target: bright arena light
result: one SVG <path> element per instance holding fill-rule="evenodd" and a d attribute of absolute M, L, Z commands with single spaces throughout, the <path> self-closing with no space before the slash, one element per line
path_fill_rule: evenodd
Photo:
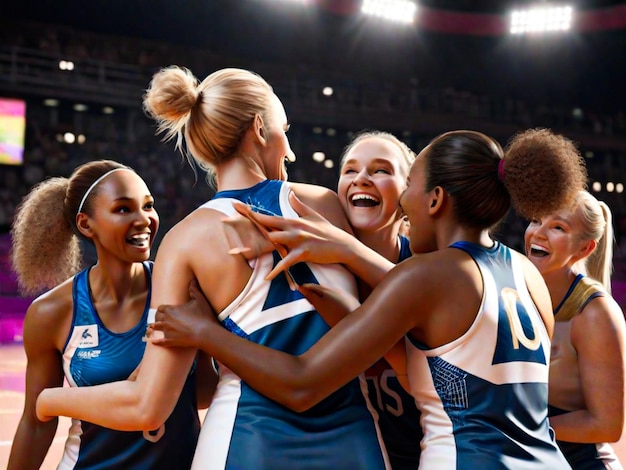
<path fill-rule="evenodd" d="M 573 9 L 571 6 L 564 6 L 560 7 L 552 6 L 533 7 L 527 10 L 514 10 L 511 15 L 510 32 L 512 34 L 537 33 L 551 31 L 565 31 L 570 29 L 572 21 Z"/>
<path fill-rule="evenodd" d="M 324 165 L 325 167 L 330 169 L 334 167 L 334 163 L 333 160 L 329 159 L 327 159 L 324 161 Z"/>
<path fill-rule="evenodd" d="M 323 88 L 322 92 L 324 96 L 330 96 L 332 95 L 334 91 L 332 87 L 328 87 L 328 86 Z"/>
<path fill-rule="evenodd" d="M 606 187 L 607 192 L 613 192 L 615 188 L 615 186 L 613 182 L 607 182 Z"/>
<path fill-rule="evenodd" d="M 596 181 L 592 183 L 592 188 L 594 192 L 600 192 L 602 188 L 602 186 L 600 182 Z"/>
<path fill-rule="evenodd" d="M 397 22 L 410 24 L 414 23 L 417 9 L 417 5 L 411 1 L 405 0 L 363 0 L 361 9 L 362 13 L 378 17 Z"/>
<path fill-rule="evenodd" d="M 324 153 L 325 152 L 318 151 L 313 153 L 312 157 L 314 161 L 320 163 L 324 161 L 326 157 Z"/>
<path fill-rule="evenodd" d="M 622 183 L 618 183 L 615 185 L 615 189 L 617 193 L 622 193 L 624 190 L 624 185 Z"/>

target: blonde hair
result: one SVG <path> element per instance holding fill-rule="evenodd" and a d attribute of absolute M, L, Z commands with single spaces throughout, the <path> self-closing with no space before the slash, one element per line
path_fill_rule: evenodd
<path fill-rule="evenodd" d="M 235 68 L 226 68 L 210 74 L 200 83 L 188 68 L 171 66 L 162 69 L 154 75 L 144 98 L 143 104 L 146 113 L 158 122 L 158 133 L 164 133 L 164 141 L 176 139 L 175 147 L 189 159 L 189 153 L 200 166 L 212 174 L 216 165 L 231 158 L 236 154 L 245 132 L 258 114 L 263 120 L 264 125 L 268 124 L 268 111 L 271 105 L 272 87 L 262 78 L 253 72 Z M 183 151 L 183 137 L 188 153 Z"/>
<path fill-rule="evenodd" d="M 405 172 L 404 176 L 408 176 L 410 168 L 416 157 L 415 153 L 403 142 L 397 138 L 397 137 L 390 133 L 382 131 L 363 131 L 356 136 L 344 149 L 340 162 L 340 168 L 344 166 L 345 162 L 350 151 L 358 144 L 362 141 L 367 139 L 374 138 L 385 140 L 394 144 L 399 148 L 404 160 L 403 171 Z"/>
<path fill-rule="evenodd" d="M 84 202 L 82 212 L 92 215 L 94 196 L 98 194 L 98 185 L 92 186 L 101 176 L 115 169 L 131 169 L 121 164 L 107 159 L 85 164 L 77 168 L 69 178 L 55 177 L 39 183 L 24 197 L 17 209 L 11 229 L 12 243 L 10 258 L 12 268 L 17 275 L 18 283 L 21 292 L 26 295 L 33 295 L 54 287 L 79 271 L 82 266 L 82 254 L 79 241 L 80 233 L 76 225 L 76 217 L 81 201 L 90 187 L 92 188 Z"/>
<path fill-rule="evenodd" d="M 580 216 L 583 228 L 581 236 L 582 240 L 594 240 L 598 243 L 595 249 L 587 258 L 581 260 L 588 276 L 602 283 L 606 290 L 610 293 L 611 289 L 612 260 L 613 252 L 613 238 L 612 215 L 608 206 L 603 202 L 598 200 L 591 194 L 587 191 L 580 191 L 576 199 L 574 208 Z"/>

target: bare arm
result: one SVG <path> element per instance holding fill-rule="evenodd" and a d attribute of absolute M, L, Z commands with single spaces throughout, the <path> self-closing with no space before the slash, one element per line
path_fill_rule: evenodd
<path fill-rule="evenodd" d="M 592 300 L 579 315 L 572 320 L 571 341 L 578 354 L 578 361 L 586 409 L 570 412 L 550 418 L 550 424 L 554 428 L 557 439 L 570 442 L 595 443 L 602 442 L 614 442 L 619 439 L 624 425 L 625 349 L 625 333 L 624 318 L 620 308 L 611 298 L 602 297 Z"/>
<path fill-rule="evenodd" d="M 413 305 L 428 305 L 428 284 L 423 283 L 424 271 L 411 269 L 407 263 L 403 263 L 386 278 L 361 307 L 341 321 L 303 355 L 296 357 L 249 341 L 232 334 L 213 321 L 199 325 L 195 336 L 198 346 L 228 366 L 253 388 L 270 398 L 298 412 L 309 408 L 352 379 L 385 354 L 408 331 L 414 328 L 417 318 Z M 189 307 L 200 315 L 208 308 L 203 299 L 196 295 L 196 301 L 183 306 L 171 307 L 165 306 L 159 307 L 165 315 L 176 315 L 175 310 Z M 424 286 L 424 290 L 411 288 L 416 284 Z M 398 292 L 406 292 L 401 297 Z"/>
<path fill-rule="evenodd" d="M 127 380 L 90 387 L 82 387 L 47 389 L 40 396 L 37 403 L 37 413 L 41 418 L 62 415 L 88 421 L 110 428 L 120 430 L 150 430 L 158 428 L 169 416 L 176 404 L 196 353 L 192 348 L 158 348 L 148 342 L 146 348 L 139 373 L 134 381 Z M 156 258 L 153 277 L 152 306 L 168 302 L 176 303 L 185 302 L 188 297 L 188 284 L 193 275 L 189 266 L 187 249 L 195 245 L 192 238 L 187 238 L 187 231 L 185 226 L 171 229 L 161 244 Z"/>
<path fill-rule="evenodd" d="M 58 420 L 43 422 L 38 419 L 35 412 L 35 405 L 38 394 L 46 387 L 61 387 L 63 383 L 63 371 L 60 354 L 55 344 L 54 334 L 59 328 L 55 324 L 59 318 L 54 303 L 38 299 L 29 308 L 25 318 L 24 329 L 24 346 L 27 358 L 25 397 L 24 409 L 12 445 L 8 466 L 8 470 L 18 470 L 39 469 L 48 451 L 57 429 Z"/>

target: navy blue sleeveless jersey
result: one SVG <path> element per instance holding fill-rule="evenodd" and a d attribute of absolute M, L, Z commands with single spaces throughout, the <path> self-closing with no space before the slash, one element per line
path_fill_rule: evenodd
<path fill-rule="evenodd" d="M 451 246 L 464 251 L 474 259 L 483 279 L 483 298 L 473 323 L 463 335 L 447 344 L 430 349 L 407 334 L 407 364 L 411 391 L 421 409 L 424 434 L 420 466 L 426 469 L 520 469 L 570 469 L 569 465 L 557 445 L 548 421 L 548 386 L 550 351 L 550 337 L 527 288 L 520 255 L 497 241 L 491 249 L 467 242 L 457 242 Z"/>
<path fill-rule="evenodd" d="M 419 464 L 420 450 L 420 443 L 423 436 L 420 424 L 420 413 L 411 394 L 406 391 L 400 384 L 394 371 L 385 360 L 381 359 L 365 372 L 368 388 L 369 399 L 378 416 L 378 422 L 382 437 L 385 444 L 391 466 L 395 470 L 416 470 Z M 400 235 L 400 252 L 398 263 L 412 256 L 409 239 Z"/>
<path fill-rule="evenodd" d="M 200 427 L 195 398 L 195 378 L 192 372 L 187 380 L 174 411 L 162 427 L 152 432 L 131 432 L 111 430 L 85 421 L 73 420 L 68 435 L 62 460 L 58 468 L 62 470 L 77 469 L 101 470 L 108 469 L 161 469 L 165 470 L 190 468 Z M 71 386 L 90 386 L 126 379 L 137 367 L 142 359 L 145 347 L 143 339 L 146 329 L 150 299 L 152 262 L 143 262 L 149 285 L 149 291 L 142 317 L 138 324 L 129 331 L 122 333 L 111 332 L 102 324 L 91 299 L 88 277 L 89 268 L 76 275 L 73 282 L 73 311 L 72 328 L 63 351 L 63 365 L 66 378 Z"/>
<path fill-rule="evenodd" d="M 219 383 L 203 425 L 193 463 L 193 470 L 204 469 L 304 470 L 335 469 L 368 470 L 387 468 L 387 460 L 374 417 L 366 397 L 366 386 L 363 377 L 356 378 L 307 411 L 299 414 L 259 394 L 223 364 L 218 363 Z M 251 277 L 241 293 L 218 317 L 223 326 L 232 332 L 253 342 L 296 355 L 303 353 L 319 340 L 330 328 L 300 292 L 291 290 L 283 273 L 270 282 L 263 279 L 280 259 L 275 251 L 255 260 Z M 288 202 L 289 184 L 281 181 L 267 180 L 247 189 L 221 192 L 198 210 L 217 210 L 227 215 L 234 215 L 233 201 L 244 202 L 260 213 L 296 218 L 297 214 Z M 317 283 L 345 289 L 356 295 L 356 284 L 353 276 L 341 266 L 300 263 L 289 270 L 298 283 Z"/>

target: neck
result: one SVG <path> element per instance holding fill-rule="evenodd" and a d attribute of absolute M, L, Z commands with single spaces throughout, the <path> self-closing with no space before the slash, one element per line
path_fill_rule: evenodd
<path fill-rule="evenodd" d="M 249 158 L 243 155 L 238 155 L 217 166 L 215 170 L 216 174 L 217 190 L 220 191 L 228 190 L 243 189 L 251 187 L 258 183 L 267 179 L 261 168 L 257 165 Z"/>
<path fill-rule="evenodd" d="M 399 224 L 395 224 L 390 226 L 381 228 L 373 232 L 371 231 L 361 231 L 357 229 L 353 229 L 357 239 L 367 246 L 393 263 L 397 263 L 398 261 L 400 251 L 398 238 L 399 230 Z"/>
<path fill-rule="evenodd" d="M 147 289 L 143 265 L 140 263 L 121 263 L 117 260 L 113 261 L 102 261 L 100 258 L 97 263 L 90 272 L 90 287 L 94 301 L 98 301 L 109 300 L 118 305 L 122 304 L 126 299 L 130 298 Z"/>
<path fill-rule="evenodd" d="M 543 278 L 548 288 L 552 303 L 552 308 L 554 309 L 558 306 L 565 296 L 571 285 L 578 273 L 570 267 L 566 267 L 558 270 L 546 273 L 542 273 Z"/>

